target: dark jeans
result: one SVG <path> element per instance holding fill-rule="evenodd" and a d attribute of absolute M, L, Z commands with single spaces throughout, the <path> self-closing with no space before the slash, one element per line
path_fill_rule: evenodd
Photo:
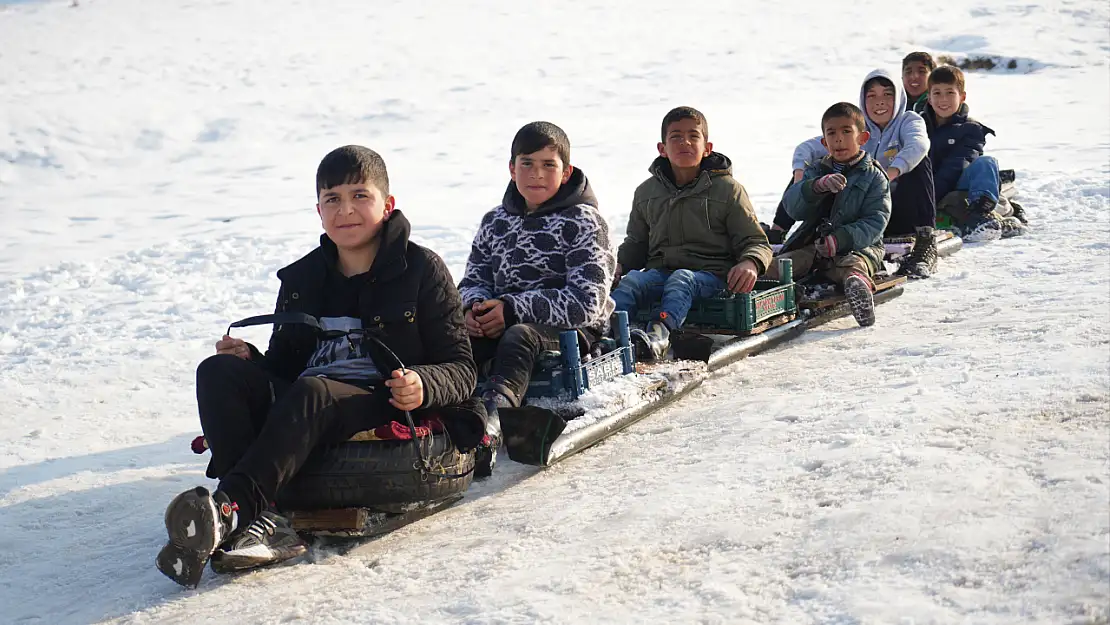
<path fill-rule="evenodd" d="M 560 349 L 560 333 L 564 330 L 552 326 L 519 322 L 507 328 L 502 336 L 496 339 L 470 337 L 474 359 L 480 371 L 489 362 L 489 377 L 482 391 L 494 390 L 506 396 L 515 407 L 522 404 L 536 360 L 543 351 Z M 593 343 L 599 338 L 591 331 L 579 330 L 579 345 L 581 353 L 587 353 Z"/>
<path fill-rule="evenodd" d="M 318 445 L 345 441 L 356 433 L 392 421 L 387 392 L 374 392 L 335 380 L 313 377 L 301 378 L 292 383 L 273 377 L 254 363 L 229 355 L 215 355 L 204 360 L 197 368 L 197 398 L 202 428 L 212 454 L 206 475 L 220 479 L 219 489 L 240 506 L 240 525 L 250 522 L 273 501 L 280 490 L 304 464 L 310 454 Z"/>
<path fill-rule="evenodd" d="M 891 196 L 892 207 L 891 216 L 884 233 L 888 237 L 914 234 L 916 227 L 923 226 L 934 227 L 936 219 L 936 202 L 932 163 L 927 155 L 913 170 L 900 176 L 892 183 L 893 189 Z M 787 232 L 797 222 L 786 213 L 783 200 L 779 202 L 773 222 Z"/>

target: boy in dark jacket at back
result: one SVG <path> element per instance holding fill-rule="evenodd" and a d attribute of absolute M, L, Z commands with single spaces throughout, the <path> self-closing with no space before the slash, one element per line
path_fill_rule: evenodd
<path fill-rule="evenodd" d="M 669 348 L 669 333 L 683 324 L 694 298 L 712 296 L 724 289 L 741 293 L 749 292 L 770 263 L 772 252 L 743 186 L 732 177 L 730 159 L 712 149 L 704 114 L 690 107 L 678 107 L 667 113 L 662 122 L 661 141 L 656 145 L 659 155 L 648 169 L 653 175 L 636 189 L 624 241 L 618 251 L 617 276 L 627 271 L 612 294 L 617 310 L 627 311 L 629 316 L 661 299 L 661 313 L 644 328 L 633 331 L 638 360 L 662 359 Z"/>
<path fill-rule="evenodd" d="M 966 103 L 965 78 L 961 69 L 950 66 L 942 66 L 933 71 L 929 78 L 929 102 L 924 114 L 931 141 L 930 157 L 934 167 L 934 184 L 939 209 L 949 214 L 957 226 L 963 239 L 970 242 L 997 241 L 1003 234 L 1003 223 L 994 211 L 999 201 L 1000 181 L 997 161 L 992 157 L 984 155 L 986 136 L 995 132 L 969 116 L 969 108 Z M 966 200 L 963 195 L 955 192 L 966 192 Z"/>
<path fill-rule="evenodd" d="M 181 585 L 196 586 L 210 557 L 217 572 L 229 572 L 280 562 L 303 554 L 307 548 L 287 521 L 270 505 L 318 445 L 341 442 L 362 431 L 391 422 L 406 410 L 441 419 L 459 449 L 474 449 L 484 432 L 484 410 L 471 396 L 477 378 L 462 315 L 460 297 L 442 260 L 433 252 L 409 241 L 410 223 L 394 206 L 384 161 L 376 152 L 360 146 L 345 146 L 326 155 L 317 169 L 317 209 L 324 231 L 317 249 L 277 273 L 281 283 L 275 312 L 303 313 L 316 318 L 325 330 L 364 330 L 373 332 L 386 347 L 348 335 L 329 339 L 303 324 L 275 325 L 266 354 L 244 341 L 226 336 L 216 343 L 216 353 L 197 367 L 197 398 L 202 428 L 212 454 L 206 475 L 221 480 L 213 493 L 200 486 L 176 496 L 165 512 L 169 540 L 156 559 L 159 570 Z"/>
<path fill-rule="evenodd" d="M 871 326 L 875 321 L 872 278 L 881 267 L 884 254 L 882 238 L 891 210 L 889 183 L 883 170 L 863 148 L 869 138 L 863 113 L 857 106 L 843 102 L 831 106 L 822 116 L 822 142 L 829 154 L 806 168 L 802 180 L 789 187 L 784 198 L 785 209 L 793 219 L 804 222 L 785 242 L 780 257 L 792 259 L 794 273 L 799 278 L 817 271 L 842 287 L 854 317 L 860 326 Z M 778 279 L 778 263 L 772 263 L 766 277 Z"/>
<path fill-rule="evenodd" d="M 548 122 L 533 122 L 522 127 L 513 139 L 509 167 L 511 179 L 500 206 L 486 213 L 476 234 L 460 289 L 465 310 L 466 324 L 478 366 L 488 365 L 489 377 L 480 392 L 489 416 L 487 436 L 477 452 L 475 474 L 480 477 L 490 475 L 501 439 L 498 408 L 522 405 L 536 359 L 545 350 L 558 350 L 560 332 L 577 329 L 581 349 L 586 353 L 607 331 L 614 304 L 608 295 L 614 267 L 607 224 L 598 209 L 596 198 L 583 171 L 570 164 L 570 141 L 562 129 Z"/>

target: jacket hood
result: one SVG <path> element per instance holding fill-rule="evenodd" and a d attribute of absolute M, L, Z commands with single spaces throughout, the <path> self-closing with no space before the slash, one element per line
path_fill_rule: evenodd
<path fill-rule="evenodd" d="M 866 101 L 866 92 L 864 85 L 873 78 L 880 77 L 890 81 L 894 85 L 895 93 L 895 98 L 893 114 L 887 128 L 895 127 L 897 120 L 907 112 L 907 103 L 908 99 L 900 78 L 885 69 L 875 69 L 869 73 L 861 84 L 859 102 L 860 109 L 864 114 L 868 129 L 874 137 L 883 132 L 870 118 L 867 112 Z"/>
<path fill-rule="evenodd" d="M 502 201 L 502 207 L 510 214 L 522 216 L 526 215 L 539 216 L 554 213 L 573 206 L 586 205 L 597 208 L 598 202 L 586 176 L 580 168 L 575 167 L 568 181 L 562 185 L 554 196 L 530 213 L 527 209 L 525 200 L 518 190 L 515 182 L 510 180 Z"/>
<path fill-rule="evenodd" d="M 411 229 L 411 224 L 400 210 L 394 210 L 383 226 L 382 230 L 379 234 L 381 241 L 380 247 L 369 272 L 372 277 L 379 279 L 387 279 L 404 271 L 407 267 L 406 257 Z M 325 233 L 320 236 L 320 247 L 326 262 L 331 269 L 338 270 L 338 249 L 336 245 Z"/>
<path fill-rule="evenodd" d="M 714 151 L 703 159 L 700 166 L 700 172 L 706 172 L 711 177 L 723 175 L 731 175 L 732 171 L 731 160 L 724 154 Z M 662 156 L 658 156 L 649 167 L 649 172 L 654 176 L 676 187 L 673 171 L 669 160 Z"/>

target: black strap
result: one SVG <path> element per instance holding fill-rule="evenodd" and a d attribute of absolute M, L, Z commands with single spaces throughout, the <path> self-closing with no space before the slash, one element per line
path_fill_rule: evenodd
<path fill-rule="evenodd" d="M 270 314 L 254 316 L 230 323 L 229 328 L 239 328 L 262 325 L 273 324 L 279 325 L 284 324 L 301 324 L 308 325 L 319 330 L 324 329 L 316 318 L 305 313 L 295 312 L 283 312 Z"/>

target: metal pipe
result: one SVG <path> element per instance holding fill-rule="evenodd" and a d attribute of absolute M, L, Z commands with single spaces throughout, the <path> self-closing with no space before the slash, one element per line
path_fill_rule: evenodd
<path fill-rule="evenodd" d="M 705 376 L 690 380 L 681 388 L 656 400 L 630 407 L 603 418 L 592 424 L 560 435 L 551 445 L 542 466 L 550 466 L 601 441 L 611 435 L 624 429 L 692 391 L 701 384 Z"/>
<path fill-rule="evenodd" d="M 711 354 L 707 364 L 710 372 L 728 365 L 740 359 L 769 349 L 802 333 L 805 329 L 805 319 L 800 318 L 783 325 L 773 328 L 762 333 L 727 345 Z"/>

